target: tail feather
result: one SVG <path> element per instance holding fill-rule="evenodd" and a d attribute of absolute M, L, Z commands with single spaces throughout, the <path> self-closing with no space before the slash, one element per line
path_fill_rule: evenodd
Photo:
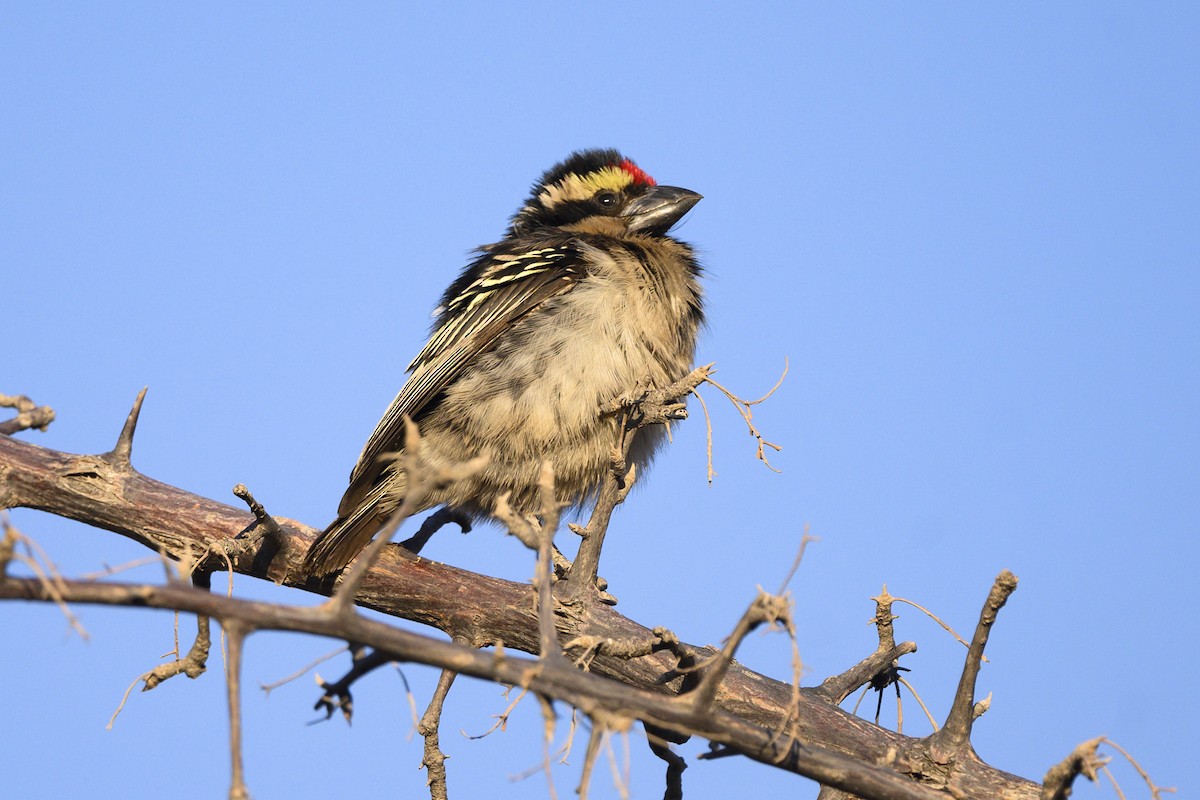
<path fill-rule="evenodd" d="M 371 506 L 357 508 L 349 516 L 339 516 L 322 532 L 306 554 L 304 567 L 307 574 L 320 577 L 341 570 L 353 560 L 367 545 L 382 526 L 382 522 Z"/>

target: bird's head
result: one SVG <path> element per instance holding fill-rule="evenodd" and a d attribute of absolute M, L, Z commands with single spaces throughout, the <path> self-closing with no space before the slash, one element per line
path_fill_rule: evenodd
<path fill-rule="evenodd" d="M 615 234 L 634 233 L 663 236 L 701 199 L 701 195 L 690 190 L 669 186 L 659 186 L 654 179 L 631 160 L 612 149 L 595 149 L 577 152 L 545 173 L 533 187 L 530 197 L 512 219 L 508 236 L 524 235 L 543 229 Z"/>

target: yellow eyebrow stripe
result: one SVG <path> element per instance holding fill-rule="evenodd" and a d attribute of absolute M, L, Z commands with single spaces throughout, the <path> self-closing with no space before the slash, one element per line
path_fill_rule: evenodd
<path fill-rule="evenodd" d="M 633 182 L 633 178 L 627 171 L 615 166 L 610 166 L 599 169 L 582 176 L 574 174 L 567 175 L 564 179 L 542 191 L 538 197 L 544 206 L 550 207 L 558 203 L 589 199 L 601 190 L 620 191 L 626 188 Z"/>

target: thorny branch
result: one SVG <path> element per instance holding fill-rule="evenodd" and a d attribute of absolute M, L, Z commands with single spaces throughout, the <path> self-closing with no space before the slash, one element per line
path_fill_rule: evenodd
<path fill-rule="evenodd" d="M 301 632 L 359 641 L 391 654 L 395 660 L 424 663 L 474 677 L 516 685 L 525 685 L 541 696 L 561 699 L 593 717 L 598 714 L 629 715 L 670 730 L 688 732 L 735 748 L 749 757 L 866 796 L 884 795 L 902 800 L 931 800 L 942 796 L 888 769 L 820 748 L 792 743 L 781 746 L 772 732 L 715 707 L 702 716 L 670 697 L 620 684 L 574 669 L 541 670 L 537 661 L 505 655 L 502 659 L 467 647 L 406 631 L 357 615 L 347 618 L 332 618 L 316 609 L 237 600 L 179 585 L 96 584 L 67 581 L 67 602 L 175 609 L 219 618 L 227 631 L 271 630 Z M 47 599 L 43 586 L 36 580 L 10 578 L 0 583 L 0 598 Z"/>
<path fill-rule="evenodd" d="M 227 632 L 241 640 L 254 629 L 302 631 L 370 645 L 393 659 L 419 661 L 453 672 L 530 688 L 540 697 L 562 699 L 595 719 L 642 719 L 650 730 L 705 737 L 721 748 L 787 769 L 862 797 L 934 798 L 946 791 L 964 797 L 1036 798 L 1038 786 L 972 760 L 952 758 L 969 745 L 970 726 L 979 708 L 971 700 L 986 633 L 1011 589 L 994 590 L 975 634 L 959 691 L 942 739 L 911 739 L 876 727 L 863 728 L 830 701 L 907 651 L 905 644 L 881 650 L 846 674 L 793 697 L 793 686 L 761 677 L 724 658 L 725 673 L 705 714 L 671 696 L 689 683 L 688 671 L 718 655 L 641 627 L 603 606 L 590 605 L 584 618 L 554 615 L 557 636 L 586 650 L 590 673 L 573 668 L 549 669 L 530 659 L 482 653 L 475 648 L 500 642 L 532 653 L 541 650 L 537 612 L 520 602 L 529 588 L 394 553 L 381 542 L 353 583 L 357 603 L 450 631 L 467 646 L 430 639 L 352 614 L 239 601 L 171 582 L 164 586 L 0 578 L 0 597 L 182 610 L 219 619 Z M 0 438 L 0 507 L 34 507 L 128 535 L 162 553 L 188 560 L 251 528 L 243 512 L 153 481 L 137 473 L 129 462 L 141 395 L 112 452 L 99 456 L 73 456 Z M 269 558 L 261 558 L 263 548 L 225 555 L 226 568 L 319 592 L 330 588 L 292 572 L 315 532 L 299 523 L 278 517 L 278 540 Z M 231 725 L 237 725 L 232 793 L 245 790 L 240 763 L 240 718 L 231 704 Z M 624 453 L 616 452 L 611 489 L 619 500 L 633 476 L 618 476 Z M 617 411 L 634 431 L 641 410 L 631 406 Z M 594 570 L 587 582 L 575 570 L 574 586 L 595 591 Z M 5 535 L 0 561 L 13 551 L 12 535 Z M 934 790 L 912 780 L 937 776 Z M 609 520 L 592 517 L 601 535 Z M 622 642 L 649 643 L 621 651 Z M 781 725 L 791 726 L 789 737 L 780 738 Z M 642 415 L 655 420 L 660 411 Z"/>
<path fill-rule="evenodd" d="M 891 598 L 885 585 L 882 595 L 872 598 L 876 604 L 876 612 L 871 621 L 875 623 L 879 642 L 876 651 L 858 664 L 842 673 L 828 678 L 814 691 L 833 704 L 839 704 L 859 688 L 870 685 L 880 675 L 894 669 L 902 656 L 916 652 L 918 646 L 913 641 L 896 644 L 893 623 L 897 618 L 891 611 Z"/>
<path fill-rule="evenodd" d="M 655 389 L 642 388 L 602 405 L 602 412 L 616 416 L 618 434 L 612 455 L 610 469 L 602 485 L 590 518 L 585 528 L 575 530 L 582 538 L 578 553 L 558 591 L 567 599 L 578 602 L 598 591 L 596 586 L 600 553 L 612 513 L 628 494 L 636 477 L 635 469 L 626 462 L 637 430 L 652 424 L 664 424 L 687 417 L 685 405 L 680 400 L 708 377 L 714 367 L 710 364 L 695 369 L 685 377 L 666 387 Z"/>
<path fill-rule="evenodd" d="M 930 720 L 931 726 L 936 730 L 938 726 L 929 713 L 923 701 L 900 674 L 907 669 L 899 666 L 899 657 L 916 651 L 917 647 L 912 641 L 896 646 L 893 622 L 899 618 L 892 613 L 892 604 L 896 599 L 889 594 L 885 584 L 881 595 L 871 598 L 876 604 L 876 611 L 870 622 L 875 624 L 879 641 L 876 652 L 842 674 L 828 678 L 816 690 L 832 702 L 839 704 L 854 691 L 861 687 L 863 691 L 852 712 L 857 714 L 858 706 L 868 690 L 873 689 L 879 693 L 875 721 L 878 726 L 884 688 L 895 684 L 898 704 L 897 719 L 897 730 L 903 732 L 903 715 L 898 686 L 902 684 L 912 692 Z"/>

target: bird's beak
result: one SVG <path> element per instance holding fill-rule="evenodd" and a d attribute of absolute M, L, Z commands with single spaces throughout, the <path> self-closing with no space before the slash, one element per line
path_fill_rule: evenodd
<path fill-rule="evenodd" d="M 641 232 L 660 235 L 667 233 L 692 207 L 702 199 L 702 195 L 683 188 L 668 186 L 655 186 L 629 203 L 624 210 L 623 216 L 627 222 L 628 230 L 632 232 Z"/>

